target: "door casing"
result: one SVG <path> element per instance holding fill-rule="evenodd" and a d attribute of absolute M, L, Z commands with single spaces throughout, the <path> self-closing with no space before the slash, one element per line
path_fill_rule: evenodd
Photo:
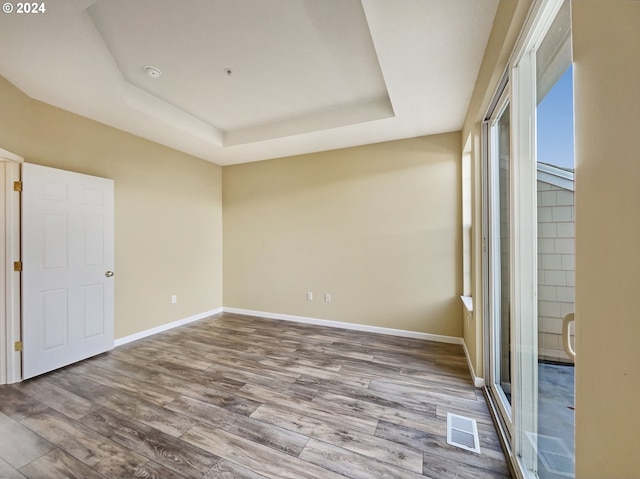
<path fill-rule="evenodd" d="M 14 182 L 20 181 L 23 158 L 11 152 L 0 148 L 0 160 L 3 164 L 4 170 L 4 179 L 1 191 L 0 205 L 4 212 L 2 219 L 2 243 L 5 247 L 0 252 L 3 256 L 2 285 L 2 295 L 4 299 L 4 307 L 0 316 L 0 330 L 4 339 L 0 341 L 0 384 L 9 384 L 21 381 L 22 357 L 21 352 L 15 350 L 15 343 L 21 340 L 20 272 L 14 271 L 13 263 L 20 260 L 20 194 L 14 190 Z"/>

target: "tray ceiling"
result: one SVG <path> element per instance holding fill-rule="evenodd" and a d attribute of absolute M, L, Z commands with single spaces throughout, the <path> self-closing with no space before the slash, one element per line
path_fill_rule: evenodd
<path fill-rule="evenodd" d="M 31 97 L 219 164 L 230 164 L 456 130 L 461 128 L 497 6 L 496 0 L 143 0 L 58 0 L 46 3 L 46 13 L 26 15 L 8 14 L 0 15 L 0 73 Z M 162 73 L 155 79 L 144 68 L 152 65 Z"/>

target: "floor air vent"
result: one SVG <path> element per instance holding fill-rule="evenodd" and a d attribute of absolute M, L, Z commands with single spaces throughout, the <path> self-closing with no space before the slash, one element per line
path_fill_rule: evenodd
<path fill-rule="evenodd" d="M 480 449 L 479 444 L 476 420 L 462 416 L 449 413 L 447 413 L 447 443 L 454 446 L 473 452 L 480 453 Z"/>

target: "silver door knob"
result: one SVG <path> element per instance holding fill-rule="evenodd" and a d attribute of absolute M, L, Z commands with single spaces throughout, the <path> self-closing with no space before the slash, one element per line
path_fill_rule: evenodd
<path fill-rule="evenodd" d="M 112 277 L 114 276 L 114 272 L 112 271 L 107 271 L 106 273 L 105 271 L 105 276 L 108 277 Z"/>

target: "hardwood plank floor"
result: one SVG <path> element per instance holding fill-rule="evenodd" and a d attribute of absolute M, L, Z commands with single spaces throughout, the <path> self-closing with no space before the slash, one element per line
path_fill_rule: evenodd
<path fill-rule="evenodd" d="M 461 346 L 224 313 L 122 346 L 108 353 L 16 385 L 0 386 L 0 478 L 119 478 L 140 477 L 170 479 L 278 479 L 477 478 L 506 479 L 510 474 L 482 394 L 473 387 Z M 477 419 L 481 451 L 480 455 L 446 445 L 446 415 L 448 411 Z"/>

